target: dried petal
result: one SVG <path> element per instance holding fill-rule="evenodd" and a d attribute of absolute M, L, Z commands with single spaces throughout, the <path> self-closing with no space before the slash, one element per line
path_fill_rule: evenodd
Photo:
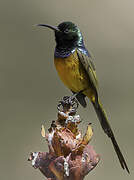
<path fill-rule="evenodd" d="M 45 129 L 43 124 L 41 128 L 41 133 L 42 137 L 43 137 L 47 136 L 45 134 Z"/>
<path fill-rule="evenodd" d="M 83 139 L 82 144 L 86 144 L 84 145 L 88 144 L 91 139 L 91 138 L 93 135 L 93 131 L 91 125 L 89 124 L 87 128 L 86 134 L 84 135 Z"/>

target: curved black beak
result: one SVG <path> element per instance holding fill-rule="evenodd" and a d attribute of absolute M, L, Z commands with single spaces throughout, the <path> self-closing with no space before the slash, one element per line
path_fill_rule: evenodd
<path fill-rule="evenodd" d="M 58 27 L 45 24 L 37 24 L 37 26 L 40 26 L 49 28 L 55 31 L 60 31 L 58 28 Z"/>

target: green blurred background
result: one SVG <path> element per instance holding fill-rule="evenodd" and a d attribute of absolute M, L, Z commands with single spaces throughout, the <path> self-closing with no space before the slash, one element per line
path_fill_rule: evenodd
<path fill-rule="evenodd" d="M 53 32 L 33 25 L 40 23 L 47 23 L 52 25 L 56 25 L 63 21 L 72 21 L 79 25 L 84 37 L 87 48 L 91 50 L 95 57 L 95 61 L 100 87 L 100 95 L 121 148 L 132 174 L 129 175 L 124 171 L 121 168 L 110 141 L 103 133 L 95 113 L 91 104 L 85 109 L 79 107 L 79 113 L 83 121 L 81 127 L 84 130 L 89 121 L 91 122 L 94 129 L 94 137 L 91 143 L 94 145 L 96 152 L 101 155 L 101 161 L 94 171 L 85 178 L 95 180 L 99 179 L 108 180 L 113 180 L 113 178 L 119 180 L 134 179 L 133 171 L 134 163 L 134 133 L 133 129 L 134 123 L 133 119 L 134 113 L 133 103 L 134 97 L 134 72 L 133 68 L 134 64 L 134 1 L 130 0 L 82 0 L 24 0 L 0 0 L 0 120 L 1 124 L 0 129 L 0 140 L 1 144 L 0 151 L 0 180 L 40 180 L 45 179 L 39 171 L 33 169 L 31 165 L 27 160 L 30 151 L 47 151 L 46 143 L 40 134 L 41 124 L 44 123 L 47 130 L 51 120 L 56 119 L 57 113 L 56 105 L 62 96 L 71 94 L 69 90 L 65 88 L 59 79 L 53 64 L 53 55 L 55 44 Z"/>

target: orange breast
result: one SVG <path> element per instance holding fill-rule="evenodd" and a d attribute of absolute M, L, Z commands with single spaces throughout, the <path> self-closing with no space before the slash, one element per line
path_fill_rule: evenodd
<path fill-rule="evenodd" d="M 89 87 L 89 82 L 87 74 L 84 69 L 80 61 L 79 60 L 76 52 L 75 52 L 68 57 L 66 58 L 55 58 L 54 60 L 55 66 L 57 70 L 58 74 L 60 78 L 66 86 L 70 89 L 75 92 L 78 92 L 84 89 L 90 88 Z"/>

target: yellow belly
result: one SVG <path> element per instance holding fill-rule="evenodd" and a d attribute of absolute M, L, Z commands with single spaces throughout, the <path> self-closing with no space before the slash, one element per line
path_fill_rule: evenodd
<path fill-rule="evenodd" d="M 78 59 L 77 54 L 75 51 L 74 53 L 69 56 L 70 57 L 64 58 L 55 58 L 54 60 L 55 66 L 59 75 L 60 78 L 67 87 L 71 90 L 75 92 L 78 92 L 82 90 L 89 89 L 89 81 L 88 76 L 83 67 L 81 63 Z"/>

